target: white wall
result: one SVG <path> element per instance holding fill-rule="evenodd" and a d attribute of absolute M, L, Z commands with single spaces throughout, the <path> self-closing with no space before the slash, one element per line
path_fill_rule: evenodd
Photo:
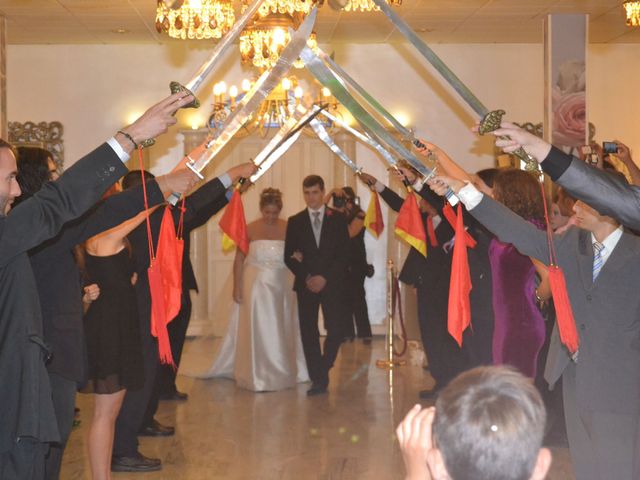
<path fill-rule="evenodd" d="M 14 121 L 61 121 L 65 128 L 66 164 L 71 163 L 129 121 L 132 114 L 143 111 L 151 103 L 167 94 L 169 80 L 186 82 L 208 53 L 204 48 L 187 50 L 180 44 L 166 45 L 87 45 L 77 46 L 55 45 L 8 45 L 8 118 Z M 377 45 L 340 45 L 335 47 L 336 60 L 393 113 L 402 112 L 420 136 L 433 140 L 470 169 L 484 168 L 492 163 L 492 144 L 490 139 L 478 139 L 469 130 L 475 118 L 436 73 L 407 45 Z M 496 45 L 488 44 L 449 44 L 432 47 L 489 108 L 504 108 L 509 118 L 519 121 L 541 121 L 543 112 L 543 52 L 541 44 Z M 636 45 L 591 45 L 589 49 L 588 82 L 588 103 L 590 120 L 597 126 L 597 141 L 619 139 L 629 144 L 635 152 L 640 152 L 640 133 L 636 127 L 640 101 L 636 81 L 640 76 L 640 47 Z M 252 73 L 240 66 L 237 51 L 231 50 L 220 69 L 199 94 L 204 106 L 200 112 L 184 111 L 177 116 L 183 127 L 191 125 L 193 115 L 199 116 L 198 124 L 203 125 L 211 99 L 211 86 L 217 80 L 237 80 Z M 150 153 L 157 174 L 166 171 L 169 158 L 181 155 L 181 137 L 175 133 L 164 136 Z"/>

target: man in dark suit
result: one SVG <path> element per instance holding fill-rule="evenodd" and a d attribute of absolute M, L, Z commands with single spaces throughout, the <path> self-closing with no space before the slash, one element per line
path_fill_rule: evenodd
<path fill-rule="evenodd" d="M 630 479 L 640 478 L 640 298 L 637 293 L 640 289 L 640 238 L 624 231 L 614 219 L 599 214 L 581 201 L 575 205 L 579 228 L 573 227 L 563 234 L 554 237 L 558 263 L 564 272 L 580 342 L 578 353 L 572 357 L 555 334 L 550 347 L 545 375 L 552 384 L 562 376 L 567 432 L 576 478 L 583 480 Z M 546 234 L 490 198 L 481 194 L 470 184 L 465 185 L 459 180 L 438 178 L 434 187 L 442 193 L 441 181 L 449 184 L 472 214 L 503 241 L 514 244 L 520 252 L 548 263 L 549 252 Z"/>
<path fill-rule="evenodd" d="M 64 223 L 78 217 L 99 200 L 103 193 L 127 171 L 122 162 L 128 160 L 135 143 L 139 143 L 164 131 L 177 120 L 171 115 L 179 108 L 192 100 L 191 96 L 181 98 L 182 94 L 175 94 L 150 109 L 138 120 L 72 166 L 57 181 L 48 183 L 38 192 L 9 213 L 11 205 L 20 192 L 16 179 L 16 159 L 10 144 L 0 140 L 0 383 L 0 402 L 4 417 L 0 425 L 0 479 L 40 479 L 44 477 L 44 461 L 50 442 L 60 441 L 52 402 L 50 384 L 45 365 L 49 352 L 43 340 L 42 320 L 36 283 L 26 252 L 55 235 Z"/>
<path fill-rule="evenodd" d="M 350 321 L 346 284 L 349 260 L 349 252 L 348 248 L 349 236 L 346 220 L 342 214 L 324 205 L 324 181 L 319 175 L 310 175 L 303 180 L 303 193 L 307 208 L 295 215 L 289 218 L 286 232 L 284 261 L 295 277 L 294 288 L 297 294 L 299 318 L 302 342 L 309 374 L 313 384 L 306 394 L 310 396 L 326 393 L 329 382 L 328 373 L 334 362 Z M 318 323 L 318 310 L 322 305 L 325 327 L 327 333 L 323 350 L 320 346 Z"/>
<path fill-rule="evenodd" d="M 145 379 L 143 388 L 137 391 L 127 391 L 117 419 L 114 440 L 112 464 L 112 471 L 152 471 L 161 469 L 161 460 L 144 456 L 138 450 L 138 435 L 157 436 L 173 435 L 174 427 L 165 427 L 153 419 L 153 415 L 157 409 L 158 396 L 154 394 L 157 372 L 159 364 L 157 339 L 150 332 L 151 312 L 151 301 L 148 276 L 147 271 L 149 267 L 149 246 L 146 223 L 142 223 L 127 236 L 132 246 L 138 278 L 136 285 L 136 290 L 142 342 Z M 224 174 L 208 182 L 186 198 L 184 219 L 185 225 L 197 218 L 199 212 L 211 208 L 210 203 L 215 203 L 218 209 L 226 204 L 220 200 L 234 181 L 241 177 L 249 177 L 255 169 L 255 165 L 249 162 L 232 168 Z M 156 250 L 165 207 L 159 207 L 150 216 L 151 232 L 153 243 Z M 177 227 L 180 215 L 180 208 L 172 208 L 173 220 Z M 133 186 L 127 182 L 127 186 Z"/>

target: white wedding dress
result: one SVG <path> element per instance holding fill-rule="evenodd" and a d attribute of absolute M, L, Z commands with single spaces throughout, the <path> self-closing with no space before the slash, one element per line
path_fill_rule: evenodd
<path fill-rule="evenodd" d="M 201 378 L 224 377 L 234 379 L 240 387 L 255 391 L 274 391 L 293 387 L 298 382 L 305 382 L 309 379 L 300 336 L 297 309 L 292 290 L 292 277 L 284 263 L 284 240 L 255 240 L 250 243 L 249 252 L 244 262 L 243 281 L 243 301 L 241 305 L 233 302 L 228 329 L 213 365 Z"/>

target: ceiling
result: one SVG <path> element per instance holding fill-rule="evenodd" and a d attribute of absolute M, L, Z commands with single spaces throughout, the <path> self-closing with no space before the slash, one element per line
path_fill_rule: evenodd
<path fill-rule="evenodd" d="M 541 43 L 543 34 L 543 20 L 548 13 L 586 13 L 590 15 L 589 35 L 591 43 L 640 43 L 640 28 L 626 27 L 622 1 L 606 0 L 405 0 L 398 10 L 401 16 L 429 43 Z M 178 42 L 154 31 L 156 0 L 0 0 L 0 14 L 7 18 L 8 44 L 133 44 Z M 401 43 L 403 39 L 380 12 L 342 12 L 333 10 L 326 4 L 320 9 L 316 29 L 320 43 Z"/>

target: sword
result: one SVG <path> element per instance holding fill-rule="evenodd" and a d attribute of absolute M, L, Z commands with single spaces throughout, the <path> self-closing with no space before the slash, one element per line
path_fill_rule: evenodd
<path fill-rule="evenodd" d="M 317 119 L 313 119 L 310 123 L 311 128 L 313 129 L 319 139 L 329 147 L 333 152 L 341 160 L 357 175 L 361 174 L 362 169 L 359 167 L 337 146 L 324 127 Z"/>
<path fill-rule="evenodd" d="M 194 93 L 199 87 L 234 41 L 249 21 L 265 0 L 255 0 L 240 18 L 216 45 L 210 57 L 199 69 L 191 80 L 185 86 L 176 81 L 170 82 L 170 90 L 172 94 L 179 92 L 183 92 L 187 95 L 193 95 L 194 100 L 181 108 L 200 108 L 200 102 Z M 148 147 L 155 144 L 155 139 L 151 138 L 142 142 L 142 147 Z"/>
<path fill-rule="evenodd" d="M 320 58 L 309 48 L 305 46 L 300 55 L 307 68 L 322 85 L 328 88 L 334 96 L 353 116 L 370 136 L 374 137 L 379 141 L 386 144 L 403 158 L 427 180 L 436 173 L 424 165 L 399 141 L 356 101 L 333 71 L 326 66 Z M 453 204 L 457 203 L 457 196 L 449 189 L 444 196 Z M 397 165 L 391 164 L 397 169 Z"/>
<path fill-rule="evenodd" d="M 322 111 L 322 108 L 315 106 L 311 109 L 305 110 L 305 108 L 299 105 L 293 115 L 281 128 L 278 132 L 258 155 L 254 161 L 259 168 L 257 172 L 248 179 L 254 183 L 295 143 L 300 136 L 304 127 Z"/>
<path fill-rule="evenodd" d="M 196 159 L 190 159 L 185 165 L 202 179 L 201 172 L 246 122 L 251 114 L 256 110 L 272 89 L 276 87 L 280 80 L 289 70 L 305 46 L 313 28 L 317 14 L 317 7 L 314 7 L 297 30 L 291 34 L 290 41 L 283 50 L 277 62 L 271 69 L 264 72 L 249 91 L 243 96 L 236 109 L 232 111 L 223 124 L 221 133 L 214 139 L 210 140 L 205 147 L 205 151 Z M 180 198 L 179 194 L 173 193 L 168 200 L 174 206 Z"/>
<path fill-rule="evenodd" d="M 398 163 L 394 156 L 381 145 L 369 136 L 359 131 L 326 111 L 323 111 L 323 115 L 328 119 L 343 129 L 349 132 L 357 138 L 369 145 L 381 154 L 382 157 L 391 165 L 395 167 Z"/>
<path fill-rule="evenodd" d="M 488 109 L 438 56 L 409 26 L 398 14 L 389 7 L 385 0 L 372 0 L 387 17 L 396 28 L 422 55 L 440 74 L 444 79 L 481 118 L 478 133 L 482 135 L 493 131 L 500 127 L 501 119 L 506 112 L 502 110 L 489 111 Z M 512 153 L 526 163 L 526 170 L 539 171 L 538 163 L 522 147 Z"/>
<path fill-rule="evenodd" d="M 413 132 L 412 132 L 404 126 L 374 98 L 349 75 L 344 69 L 334 62 L 332 58 L 323 51 L 318 48 L 318 55 L 329 67 L 335 73 L 338 78 L 347 82 L 374 110 L 384 118 L 407 140 L 412 142 L 415 140 Z"/>
<path fill-rule="evenodd" d="M 194 101 L 182 108 L 198 108 L 201 104 L 194 94 L 222 57 L 249 21 L 258 10 L 265 0 L 254 0 L 240 18 L 235 22 L 233 26 L 216 45 L 209 58 L 198 70 L 190 81 L 185 86 L 175 81 L 170 83 L 170 89 L 173 94 L 181 91 L 194 96 Z"/>

